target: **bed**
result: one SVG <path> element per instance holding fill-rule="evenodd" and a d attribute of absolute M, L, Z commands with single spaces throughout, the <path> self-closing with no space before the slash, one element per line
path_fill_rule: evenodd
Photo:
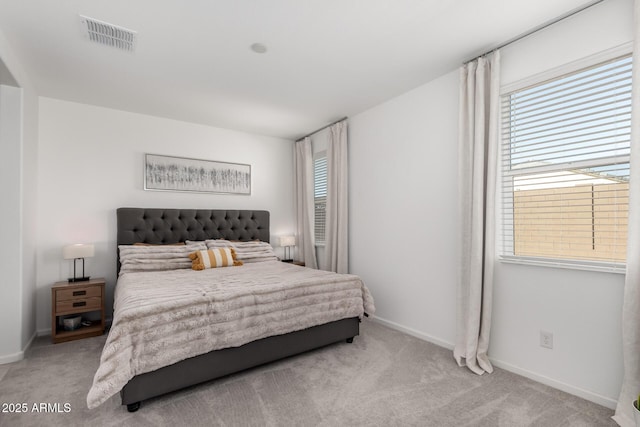
<path fill-rule="evenodd" d="M 127 380 L 120 390 L 122 402 L 130 412 L 137 411 L 144 400 L 280 359 L 342 341 L 352 342 L 359 333 L 359 323 L 366 306 L 364 294 L 368 295 L 368 313 L 374 312 L 373 301 L 362 283 L 362 300 L 359 313 L 352 306 L 347 310 L 342 302 L 327 304 L 334 312 L 319 315 L 312 319 L 296 320 L 295 328 L 287 316 L 273 317 L 276 333 L 262 331 L 264 321 L 246 328 L 251 331 L 244 334 L 246 320 L 236 319 L 243 327 L 235 330 L 232 323 L 228 324 L 233 337 L 215 344 L 224 347 L 179 360 L 152 370 L 138 368 L 154 358 L 149 356 L 128 362 L 129 355 L 124 355 L 118 342 L 110 343 L 113 334 L 117 336 L 128 327 L 121 309 L 118 315 L 114 314 L 114 323 L 101 358 L 101 364 L 87 399 L 88 407 L 94 407 L 107 399 L 103 396 L 98 400 L 95 391 L 99 376 L 102 386 L 120 387 L 115 379 L 102 380 L 101 371 L 114 371 L 113 367 L 105 369 L 107 348 L 127 363 L 130 371 L 143 370 L 129 378 L 127 370 L 123 375 Z M 130 248 L 121 246 L 138 244 L 169 245 L 187 241 L 210 241 L 216 239 L 244 242 L 270 242 L 269 211 L 231 210 L 118 208 L 117 213 L 117 245 L 126 251 Z M 206 274 L 216 275 L 215 280 L 228 276 L 232 284 L 236 281 L 256 282 L 253 289 L 266 289 L 270 286 L 274 287 L 273 295 L 281 295 L 278 286 L 284 286 L 296 277 L 304 277 L 304 285 L 296 289 L 295 297 L 282 295 L 279 304 L 288 304 L 296 298 L 307 298 L 315 293 L 324 274 L 330 277 L 334 287 L 342 292 L 341 281 L 348 282 L 353 289 L 354 276 L 341 275 L 304 268 L 276 261 L 270 261 L 239 267 L 210 269 Z M 122 300 L 146 301 L 132 290 L 137 286 L 148 292 L 151 284 L 157 285 L 159 295 L 165 289 L 163 280 L 185 281 L 180 288 L 185 295 L 202 293 L 202 299 L 212 299 L 198 282 L 188 287 L 186 276 L 195 274 L 187 270 L 177 270 L 164 273 L 124 274 L 118 280 L 116 311 L 125 304 Z M 164 348 L 158 355 L 173 357 L 177 349 L 168 347 L 170 339 L 153 344 Z M 165 297 L 172 306 L 178 306 L 180 297 Z M 216 305 L 206 316 L 221 316 Z M 151 324 L 144 334 L 152 335 L 155 329 Z M 166 311 L 162 316 L 178 316 L 172 311 Z M 247 298 L 256 298 L 253 291 L 247 294 Z M 249 335 L 260 338 L 246 342 Z M 244 307 L 235 311 L 245 312 L 250 309 Z M 225 298 L 215 296 L 217 304 Z M 118 273 L 122 267 L 118 255 Z M 286 279 L 278 279 L 280 274 L 287 275 Z M 260 283 L 251 277 L 260 277 Z M 112 366 L 119 366 L 117 359 Z M 343 318 L 343 313 L 352 313 Z M 183 310 L 194 310 L 186 306 Z"/>

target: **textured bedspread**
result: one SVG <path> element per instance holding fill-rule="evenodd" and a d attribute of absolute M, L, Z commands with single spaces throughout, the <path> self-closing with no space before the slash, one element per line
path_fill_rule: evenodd
<path fill-rule="evenodd" d="M 127 273 L 120 277 L 116 288 L 113 323 L 102 354 L 100 364 L 87 397 L 88 408 L 95 408 L 118 392 L 136 375 L 152 371 L 188 358 L 219 349 L 239 346 L 258 339 L 287 333 L 346 318 L 372 314 L 375 309 L 371 295 L 359 277 L 305 268 L 276 261 L 270 261 L 240 266 L 195 271 L 188 269 L 154 272 Z"/>

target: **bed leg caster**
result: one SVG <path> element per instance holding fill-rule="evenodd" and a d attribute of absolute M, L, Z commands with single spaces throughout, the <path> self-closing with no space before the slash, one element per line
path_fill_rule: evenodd
<path fill-rule="evenodd" d="M 128 404 L 127 403 L 127 408 L 128 412 L 135 412 L 140 408 L 141 404 L 141 402 L 134 402 L 136 403 Z"/>
<path fill-rule="evenodd" d="M 347 343 L 353 343 L 354 338 L 352 337 L 348 338 L 346 340 Z"/>

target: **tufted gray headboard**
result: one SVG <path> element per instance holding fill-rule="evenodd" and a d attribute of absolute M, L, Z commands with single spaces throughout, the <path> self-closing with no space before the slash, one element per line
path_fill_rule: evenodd
<path fill-rule="evenodd" d="M 270 241 L 269 220 L 269 212 L 258 210 L 229 210 L 183 209 L 135 208 L 124 207 L 117 209 L 117 245 L 121 245 L 137 243 L 166 244 L 181 242 L 188 240 L 222 239 L 248 241 L 253 240 Z"/>

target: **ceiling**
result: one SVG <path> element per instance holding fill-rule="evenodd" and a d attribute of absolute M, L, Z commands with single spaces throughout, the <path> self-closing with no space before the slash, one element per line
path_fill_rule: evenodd
<path fill-rule="evenodd" d="M 589 2 L 585 0 L 207 0 L 167 0 L 0 0 L 0 29 L 25 67 L 38 95 L 289 139 L 296 139 L 343 116 L 352 116 L 457 68 L 461 63 L 517 35 Z M 83 34 L 79 14 L 137 31 L 137 47 L 133 53 L 90 42 Z M 269 50 L 263 54 L 254 53 L 249 47 L 256 42 L 265 44 Z"/>

